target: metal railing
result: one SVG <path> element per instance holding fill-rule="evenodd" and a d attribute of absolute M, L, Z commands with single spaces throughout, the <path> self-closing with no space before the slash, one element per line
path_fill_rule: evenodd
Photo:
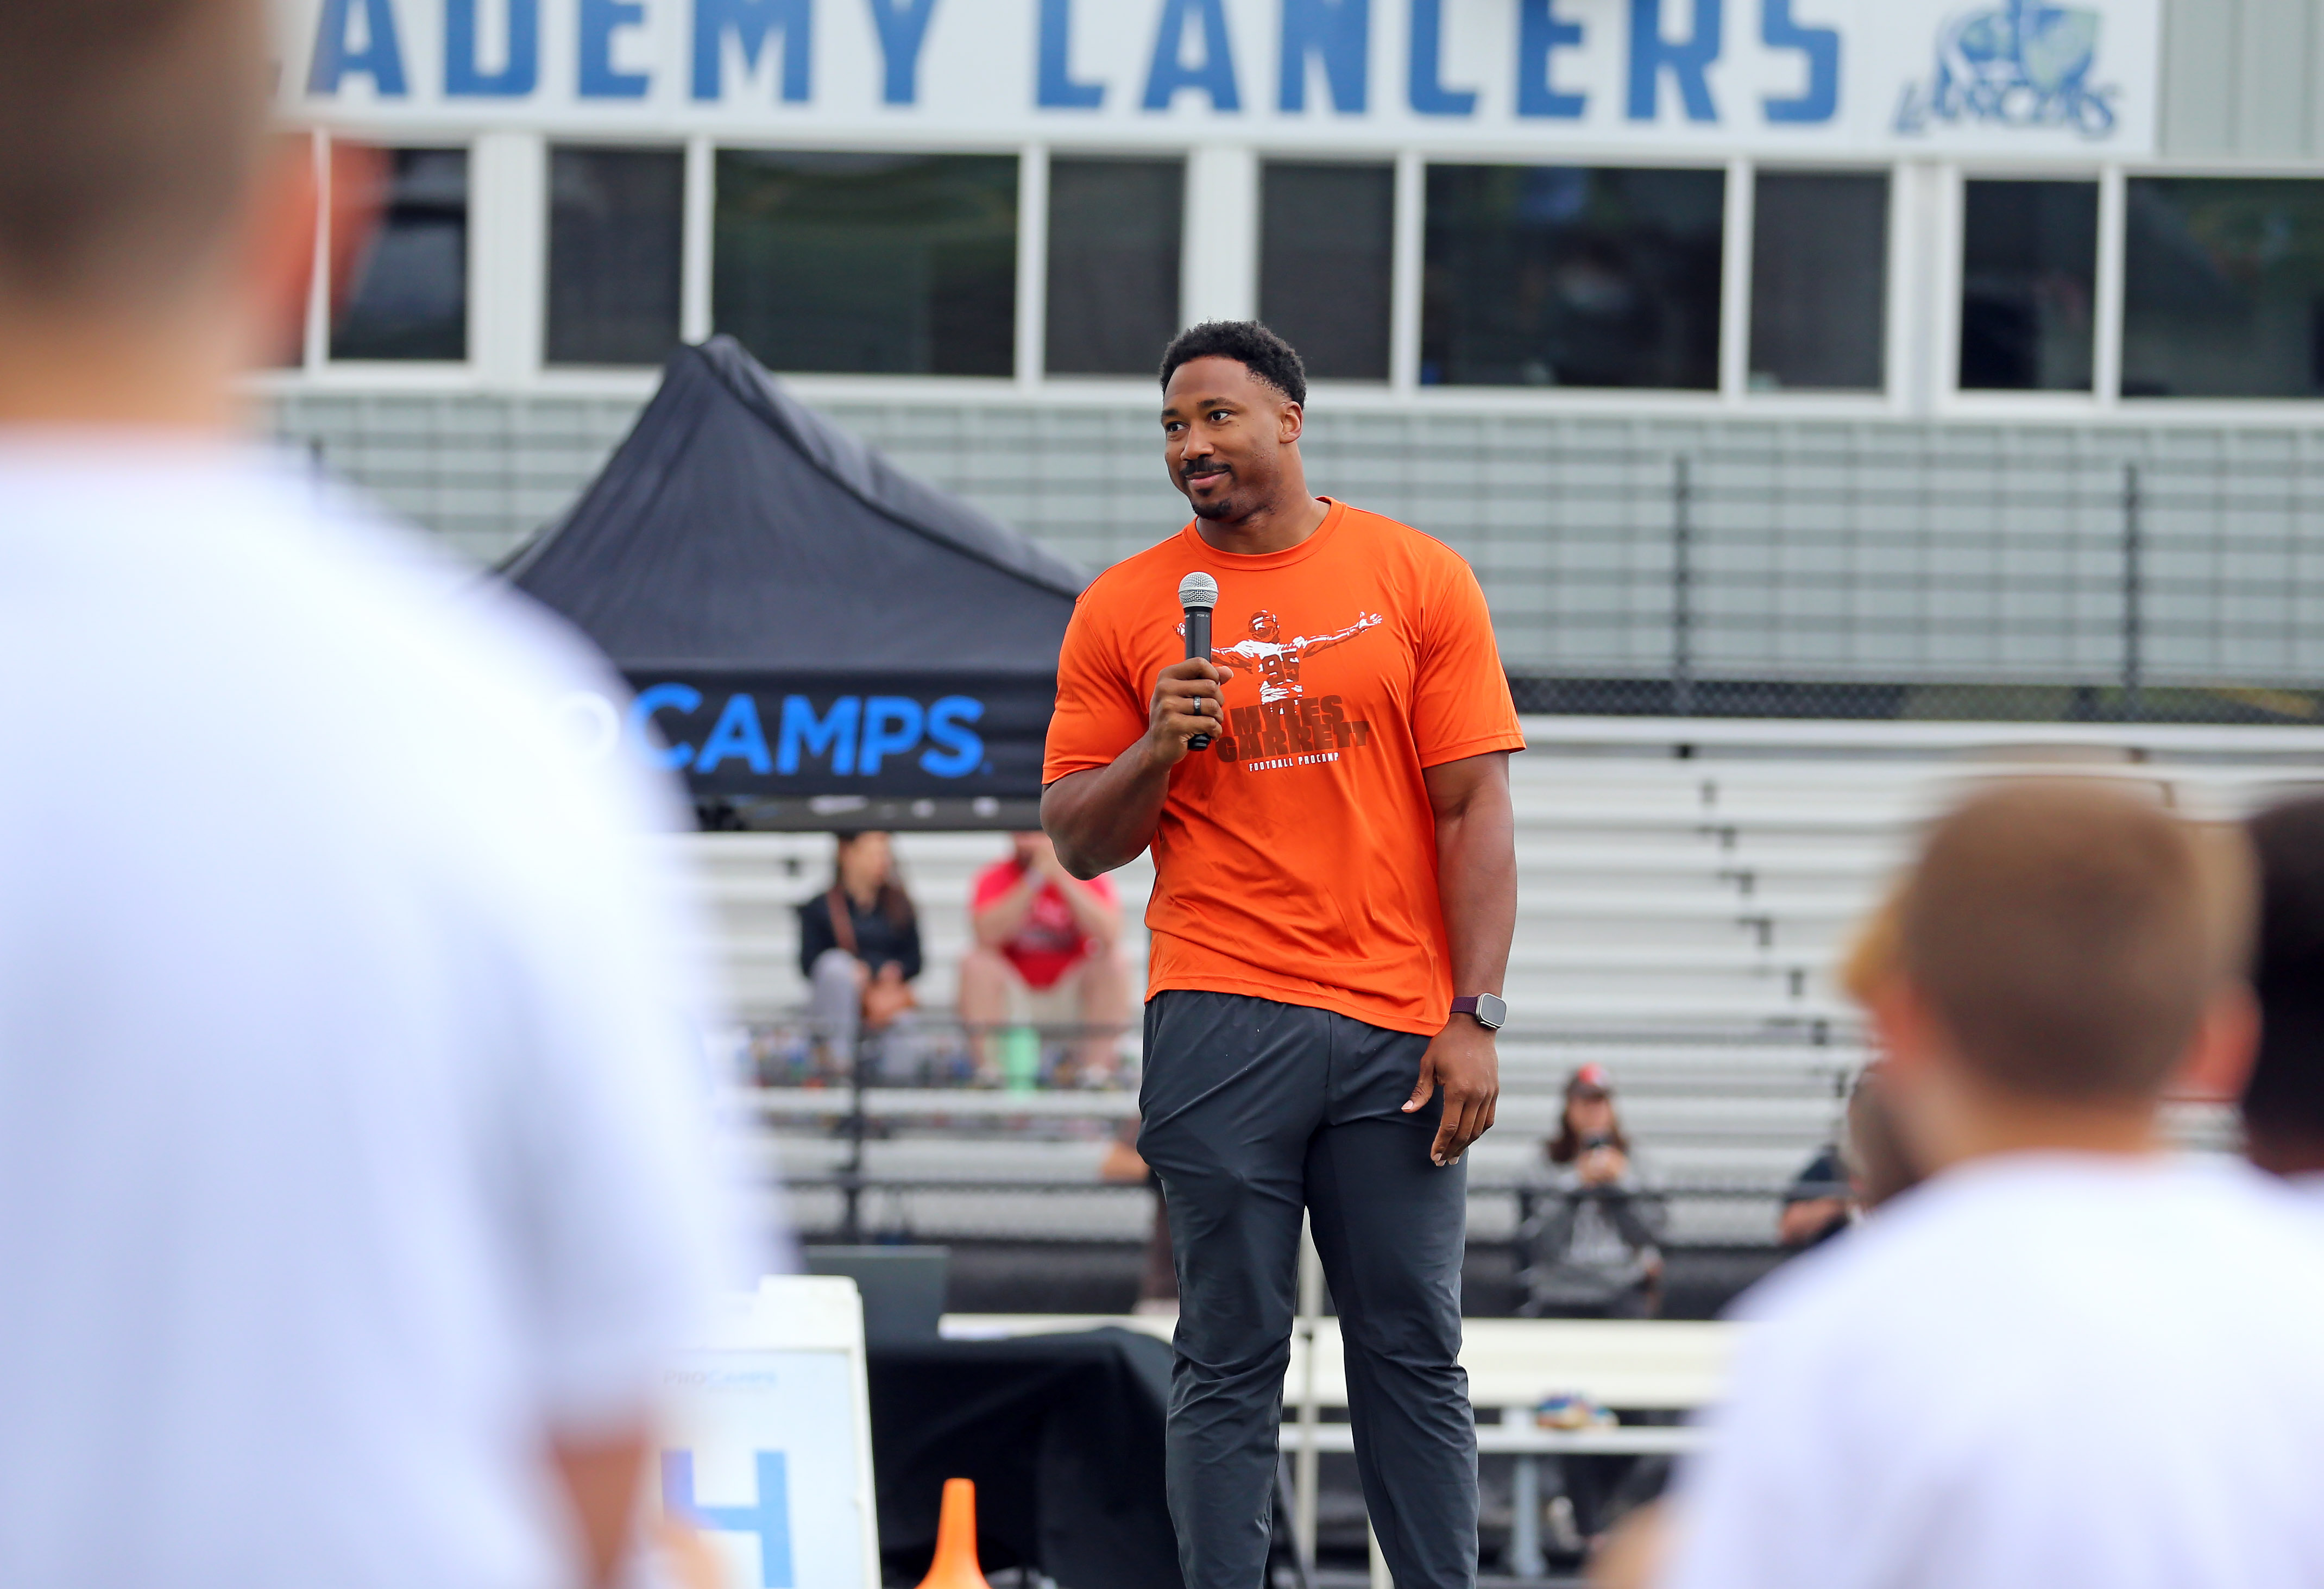
<path fill-rule="evenodd" d="M 1942 445 L 1923 430 L 1749 448 L 1732 439 L 1684 450 L 1601 448 L 1523 454 L 1482 440 L 1430 461 L 1472 466 L 1461 489 L 1475 526 L 1444 531 L 1471 559 L 1491 598 L 1520 710 L 1582 714 L 2287 723 L 2324 721 L 2324 457 L 2174 457 L 2169 449 L 2068 452 Z"/>
<path fill-rule="evenodd" d="M 1125 1061 L 1098 1086 L 1083 1085 L 1067 1068 L 1073 1051 L 1097 1029 L 1066 1025 L 972 1030 L 940 1012 L 921 1012 L 899 1047 L 897 1033 L 862 1033 L 844 1065 L 835 1065 L 807 1020 L 760 1023 L 745 1031 L 740 1056 L 746 1083 L 727 1100 L 733 1117 L 769 1124 L 783 1122 L 843 1145 L 838 1163 L 786 1172 L 783 1184 L 793 1194 L 836 1196 L 836 1238 L 850 1243 L 866 1239 L 869 1200 L 893 1211 L 878 1233 L 890 1239 L 910 1224 L 908 1206 L 913 1198 L 1117 1197 L 1146 1191 L 1144 1181 L 982 1175 L 877 1169 L 867 1147 L 905 1128 L 961 1141 L 1095 1139 L 1120 1132 L 1136 1120 L 1135 1070 Z M 1779 1079 L 1743 1072 L 1719 1084 L 1739 1099 L 1767 1095 L 1822 1102 L 1837 1110 L 1858 1057 L 1852 1046 L 1834 1045 L 1826 1030 L 1736 1029 L 1718 1039 L 1739 1055 L 1759 1048 L 1795 1054 Z M 1596 1030 L 1582 1036 L 1552 1030 L 1505 1033 L 1512 1055 L 1549 1048 L 1597 1055 L 1668 1032 Z M 1680 1201 L 1764 1202 L 1782 1194 L 1782 1181 L 1683 1179 L 1656 1184 L 1656 1195 Z M 1554 1108 L 1568 1066 L 1563 1058 L 1548 1067 L 1523 1061 L 1505 1068 L 1503 1099 Z M 1662 1077 L 1648 1073 L 1623 1082 L 1628 1098 L 1701 1097 L 1707 1077 L 1695 1069 Z M 1529 1180 L 1485 1177 L 1471 1181 L 1471 1201 L 1505 1205 L 1518 1220 L 1538 1187 Z M 989 1059 L 1001 1042 L 1018 1034 L 1031 1040 L 1039 1062 L 1007 1075 Z M 972 1036 L 984 1039 L 988 1063 L 973 1059 Z"/>
<path fill-rule="evenodd" d="M 1008 1023 L 979 1028 L 938 1012 L 920 1012 L 882 1030 L 858 1030 L 851 1050 L 833 1041 L 835 1034 L 807 1018 L 745 1028 L 736 1068 L 755 1086 L 735 1102 L 742 1111 L 765 1113 L 769 1100 L 783 1098 L 807 1104 L 813 1114 L 828 1119 L 847 1147 L 844 1161 L 825 1176 L 789 1178 L 794 1190 L 817 1187 L 838 1191 L 843 1208 L 838 1234 L 850 1244 L 863 1239 L 862 1204 L 867 1191 L 943 1189 L 943 1181 L 919 1187 L 871 1176 L 865 1167 L 865 1146 L 888 1117 L 874 1100 L 881 1090 L 946 1093 L 965 1105 L 1005 1098 L 1010 1119 L 979 1108 L 971 1112 L 1010 1129 L 1021 1129 L 1024 1114 L 1091 1113 L 1108 1117 L 1134 1116 L 1133 1072 L 1117 1058 L 1107 1075 L 1074 1073 L 1075 1052 L 1093 1038 L 1117 1039 L 1125 1029 Z M 1069 1104 L 1065 1111 L 1040 1106 L 1060 1099 Z"/>

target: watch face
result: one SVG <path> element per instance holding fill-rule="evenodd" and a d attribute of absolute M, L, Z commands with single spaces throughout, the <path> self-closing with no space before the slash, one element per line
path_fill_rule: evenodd
<path fill-rule="evenodd" d="M 1491 1029 L 1499 1029 L 1506 1022 L 1507 1004 L 1499 996 L 1489 994 L 1480 994 L 1476 1002 L 1475 1017 L 1480 1024 Z"/>

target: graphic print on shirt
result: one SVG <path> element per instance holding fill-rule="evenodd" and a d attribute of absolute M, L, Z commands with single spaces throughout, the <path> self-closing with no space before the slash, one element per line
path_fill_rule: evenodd
<path fill-rule="evenodd" d="M 1260 706 L 1227 707 L 1227 733 L 1216 744 L 1221 760 L 1257 771 L 1338 761 L 1341 751 L 1362 747 L 1369 738 L 1370 724 L 1348 720 L 1340 695 L 1308 699 L 1301 679 L 1302 666 L 1307 657 L 1353 640 L 1384 622 L 1380 614 L 1360 614 L 1351 624 L 1330 633 L 1284 639 L 1282 621 L 1275 612 L 1262 607 L 1250 615 L 1247 638 L 1231 646 L 1213 648 L 1212 661 L 1227 672 L 1230 683 L 1237 671 L 1255 671 L 1259 686 Z"/>
<path fill-rule="evenodd" d="M 1299 679 L 1302 664 L 1307 656 L 1346 642 L 1383 622 L 1379 614 L 1360 614 L 1353 624 L 1336 632 L 1315 636 L 1298 636 L 1286 642 L 1282 638 L 1280 618 L 1271 610 L 1261 609 L 1252 614 L 1248 623 L 1249 637 L 1231 647 L 1213 648 L 1211 660 L 1231 673 L 1240 668 L 1255 668 L 1259 674 L 1261 703 L 1271 704 L 1304 696 Z"/>

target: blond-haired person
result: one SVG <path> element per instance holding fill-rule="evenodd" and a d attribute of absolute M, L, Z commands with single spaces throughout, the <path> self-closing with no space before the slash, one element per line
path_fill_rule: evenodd
<path fill-rule="evenodd" d="M 1904 1142 L 1932 1178 L 1849 1238 L 1799 1261 L 1749 1298 L 1729 1399 L 1677 1492 L 1677 1539 L 1665 1589 L 2285 1589 L 2324 1583 L 2324 1258 L 2296 1204 L 2240 1162 L 2193 1159 L 2167 1147 L 2158 1113 L 2169 1090 L 2231 1094 L 2249 1058 L 2255 1023 L 2241 976 L 2232 858 L 2151 801 L 2092 783 L 2000 787 L 1965 802 L 1932 829 L 1898 909 L 1897 968 L 1875 996 L 1873 1015 Z"/>

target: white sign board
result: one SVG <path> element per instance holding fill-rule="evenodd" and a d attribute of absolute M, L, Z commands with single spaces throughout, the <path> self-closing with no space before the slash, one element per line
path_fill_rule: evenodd
<path fill-rule="evenodd" d="M 860 1298 L 853 1280 L 830 1277 L 771 1277 L 754 1294 L 728 1300 L 702 1346 L 672 1369 L 669 1382 L 669 1443 L 661 1454 L 659 1490 L 663 1506 L 703 1533 L 735 1589 L 880 1589 L 880 1566 Z"/>
<path fill-rule="evenodd" d="M 361 126 L 531 127 L 580 134 L 700 132 L 785 142 L 951 148 L 1045 141 L 1092 146 L 1243 143 L 1290 149 L 1405 148 L 1497 158 L 1626 152 L 1887 157 L 1921 152 L 2102 158 L 2148 155 L 2154 147 L 2161 0 L 280 0 L 282 102 L 290 115 Z"/>

